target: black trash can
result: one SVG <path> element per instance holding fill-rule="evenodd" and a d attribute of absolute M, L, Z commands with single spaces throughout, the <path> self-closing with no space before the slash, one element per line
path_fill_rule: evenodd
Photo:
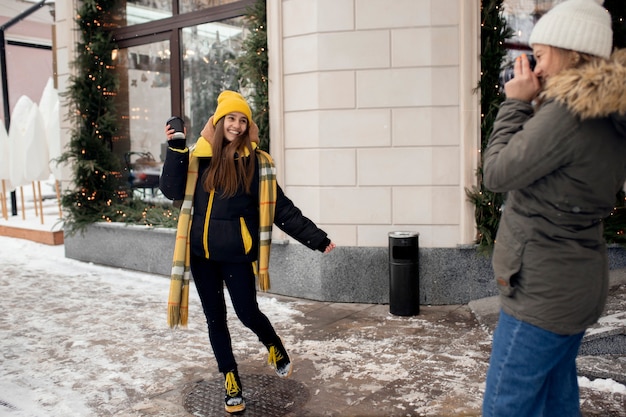
<path fill-rule="evenodd" d="M 399 232 L 389 232 L 389 271 L 390 275 L 389 290 L 389 306 L 391 314 L 402 316 L 419 315 L 419 233 L 413 232 Z"/>

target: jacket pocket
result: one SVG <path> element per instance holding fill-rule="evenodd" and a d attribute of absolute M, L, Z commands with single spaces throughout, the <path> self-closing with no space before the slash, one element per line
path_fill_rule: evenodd
<path fill-rule="evenodd" d="M 241 235 L 244 249 L 244 253 L 247 254 L 249 253 L 252 247 L 252 238 L 244 218 L 240 216 L 240 221 Z"/>
<path fill-rule="evenodd" d="M 519 273 L 521 269 L 524 246 L 523 233 L 514 231 L 505 217 L 503 215 L 496 238 L 496 242 L 494 248 L 492 264 L 494 271 L 496 283 L 500 294 L 510 297 L 515 293 Z"/>

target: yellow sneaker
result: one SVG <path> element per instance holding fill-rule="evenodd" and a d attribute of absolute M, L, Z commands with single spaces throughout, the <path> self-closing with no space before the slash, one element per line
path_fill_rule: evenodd
<path fill-rule="evenodd" d="M 242 394 L 242 386 L 236 369 L 225 373 L 225 410 L 229 413 L 235 413 L 243 411 L 245 408 L 245 403 Z"/>
<path fill-rule="evenodd" d="M 282 378 L 287 378 L 291 375 L 293 368 L 292 363 L 282 343 L 279 345 L 268 345 L 268 364 L 274 368 L 277 375 Z"/>

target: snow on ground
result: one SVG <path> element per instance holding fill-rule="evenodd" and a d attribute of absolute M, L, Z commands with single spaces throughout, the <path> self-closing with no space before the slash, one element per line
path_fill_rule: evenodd
<path fill-rule="evenodd" d="M 0 415 L 3 415 L 2 400 L 21 412 L 7 415 L 78 417 L 94 415 L 94 409 L 114 411 L 119 408 L 118 399 L 127 397 L 123 390 L 143 392 L 149 396 L 166 391 L 169 377 L 212 360 L 206 334 L 206 329 L 196 293 L 192 290 L 190 302 L 195 313 L 187 330 L 170 330 L 166 324 L 166 305 L 169 283 L 164 277 L 98 266 L 65 258 L 63 245 L 49 246 L 18 239 L 0 237 L 0 288 L 5 308 L 0 320 Z M 260 298 L 261 307 L 269 315 L 288 321 L 294 312 L 290 307 L 267 298 Z M 241 344 L 254 345 L 250 335 L 238 338 Z M 186 355 L 178 361 L 176 355 Z"/>
<path fill-rule="evenodd" d="M 611 379 L 596 379 L 592 381 L 585 377 L 579 377 L 578 380 L 580 387 L 595 389 L 595 390 L 613 393 L 617 393 L 626 394 L 626 386 L 622 384 L 618 383 Z"/>
<path fill-rule="evenodd" d="M 112 416 L 131 397 L 145 398 L 167 391 L 171 380 L 181 380 L 181 375 L 213 362 L 206 336 L 206 330 L 196 291 L 191 292 L 191 318 L 187 330 L 170 330 L 165 324 L 165 308 L 169 284 L 167 279 L 147 274 L 94 265 L 65 258 L 63 246 L 49 246 L 18 239 L 0 237 L 0 288 L 3 310 L 0 320 L 0 414 L 12 417 L 82 417 L 93 414 L 94 408 Z M 464 389 L 467 377 L 478 361 L 482 366 L 487 358 L 480 350 L 464 350 L 461 356 L 453 346 L 464 341 L 449 340 L 449 351 L 436 345 L 447 332 L 446 325 L 428 322 L 419 316 L 407 319 L 388 316 L 378 324 L 360 327 L 355 331 L 341 330 L 329 340 L 295 339 L 302 326 L 298 301 L 282 302 L 273 297 L 261 296 L 258 304 L 278 329 L 291 329 L 291 333 L 285 335 L 286 341 L 295 349 L 300 361 L 311 360 L 317 370 L 313 378 L 336 384 L 338 380 L 367 380 L 372 393 L 394 380 L 406 378 L 405 364 L 418 361 L 423 369 L 432 368 L 431 378 L 451 391 Z M 230 325 L 237 357 L 256 356 L 262 361 L 263 349 L 254 336 L 235 319 Z M 626 387 L 611 380 L 591 380 L 579 378 L 581 386 L 604 392 L 625 393 Z M 400 320 L 407 332 L 382 339 L 375 336 L 381 328 Z M 427 409 L 419 407 L 426 399 L 421 391 L 397 391 L 426 416 Z M 393 348 L 406 343 L 411 334 L 420 334 L 420 349 L 408 349 L 401 353 Z M 389 352 L 387 365 L 381 368 L 377 363 Z M 439 368 L 442 357 L 450 364 L 444 369 Z M 484 332 L 483 345 L 490 343 L 489 334 Z M 367 391 L 367 383 L 360 390 Z"/>
<path fill-rule="evenodd" d="M 170 330 L 165 324 L 165 311 L 169 282 L 163 277 L 85 263 L 65 258 L 63 245 L 51 246 L 0 236 L 0 340 L 0 415 L 11 417 L 82 417 L 90 415 L 116 415 L 122 409 L 135 407 L 145 399 L 173 389 L 172 382 L 197 376 L 200 369 L 214 366 L 197 292 L 191 290 L 190 309 L 194 313 L 186 330 Z M 443 348 L 435 344 L 449 332 L 445 324 L 428 322 L 420 317 L 405 319 L 387 315 L 378 323 L 354 329 L 340 329 L 330 338 L 297 340 L 292 335 L 303 329 L 303 307 L 307 301 L 281 301 L 265 295 L 259 297 L 260 307 L 277 329 L 290 330 L 284 337 L 301 361 L 311 361 L 316 369 L 312 378 L 331 384 L 354 379 L 368 381 L 359 389 L 373 392 L 407 375 L 406 364 L 417 361 L 425 368 L 432 368 L 433 384 L 441 384 L 443 392 L 466 389 L 468 384 L 466 372 L 476 371 L 477 362 L 483 368 L 487 358 L 483 348 L 491 343 L 489 332 L 480 329 L 471 336 L 482 338 L 475 350 L 455 347 L 464 340 L 452 340 Z M 252 334 L 235 319 L 231 325 L 234 350 L 238 356 L 253 355 L 262 360 L 263 348 Z M 19 216 L 0 220 L 0 224 L 51 230 L 58 219 L 56 200 L 46 200 L 46 221 L 43 226 L 33 212 L 29 212 L 25 221 Z M 581 376 L 580 386 L 603 392 L 625 394 L 626 387 L 611 380 L 589 380 Z M 419 391 L 398 389 L 398 393 L 417 410 L 426 400 Z M 384 327 L 401 320 L 405 331 L 401 334 L 378 337 Z M 398 353 L 397 347 L 414 334 L 420 336 L 418 348 Z M 622 315 L 610 317 L 611 325 L 624 325 L 626 320 Z M 474 386 L 471 394 L 479 404 L 481 386 Z M 381 359 L 388 362 L 384 368 L 375 364 Z M 448 362 L 450 367 L 441 368 L 441 360 Z"/>
<path fill-rule="evenodd" d="M 57 191 L 54 178 L 51 176 L 48 180 L 44 181 L 34 182 L 29 185 L 18 187 L 14 190 L 6 189 L 6 183 L 4 188 L 5 198 L 5 204 L 6 213 L 0 210 L 0 226 L 4 226 L 34 230 L 53 231 L 62 230 L 61 211 L 57 197 Z M 41 196 L 37 198 L 37 207 L 43 207 L 43 218 L 39 211 L 35 209 L 34 195 Z M 11 191 L 15 193 L 16 206 L 13 207 L 11 200 Z M 16 210 L 17 215 L 13 216 L 12 209 Z M 0 188 L 0 196 L 4 189 Z"/>

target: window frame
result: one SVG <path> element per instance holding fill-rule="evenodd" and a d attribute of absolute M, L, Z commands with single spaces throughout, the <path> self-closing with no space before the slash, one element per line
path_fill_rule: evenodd
<path fill-rule="evenodd" d="M 126 48 L 162 41 L 169 40 L 170 44 L 171 57 L 178 57 L 178 59 L 170 59 L 171 101 L 171 109 L 176 114 L 184 114 L 182 73 L 183 63 L 183 55 L 181 50 L 182 38 L 182 32 L 184 28 L 218 21 L 236 17 L 244 16 L 249 8 L 254 4 L 256 0 L 243 0 L 183 14 L 178 14 L 178 0 L 173 0 L 174 15 L 160 20 L 129 26 L 117 28 L 111 31 L 114 41 L 119 48 Z"/>

